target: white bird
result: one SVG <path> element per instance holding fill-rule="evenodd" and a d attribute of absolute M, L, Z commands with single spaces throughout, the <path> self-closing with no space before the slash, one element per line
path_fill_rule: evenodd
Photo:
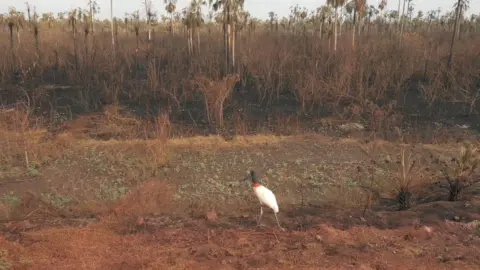
<path fill-rule="evenodd" d="M 255 195 L 259 199 L 261 207 L 260 208 L 260 215 L 257 221 L 257 225 L 259 225 L 263 214 L 263 205 L 265 205 L 272 209 L 275 215 L 278 227 L 283 230 L 285 230 L 280 225 L 277 215 L 279 209 L 276 198 L 272 191 L 267 188 L 259 183 L 258 178 L 253 170 L 247 173 L 247 177 L 242 180 L 243 181 L 248 180 L 246 179 L 251 179 Z"/>

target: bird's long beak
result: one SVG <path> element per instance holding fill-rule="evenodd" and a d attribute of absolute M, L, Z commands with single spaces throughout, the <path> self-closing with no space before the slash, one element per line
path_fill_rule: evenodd
<path fill-rule="evenodd" d="M 246 176 L 246 177 L 240 180 L 240 182 L 243 182 L 250 178 L 250 176 Z"/>

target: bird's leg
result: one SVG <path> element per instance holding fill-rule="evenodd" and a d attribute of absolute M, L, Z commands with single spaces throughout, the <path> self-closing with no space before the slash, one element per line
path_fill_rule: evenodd
<path fill-rule="evenodd" d="M 281 227 L 277 216 L 277 213 L 274 212 L 278 227 L 283 231 L 285 231 L 285 229 Z"/>
<path fill-rule="evenodd" d="M 260 224 L 260 219 L 262 218 L 263 212 L 263 208 L 261 205 L 260 214 L 260 215 L 257 221 L 257 226 L 261 225 Z"/>

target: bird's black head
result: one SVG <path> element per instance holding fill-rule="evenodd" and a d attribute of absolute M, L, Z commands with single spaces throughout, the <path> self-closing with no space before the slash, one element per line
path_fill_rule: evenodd
<path fill-rule="evenodd" d="M 253 182 L 251 183 L 258 183 L 258 179 L 256 173 L 252 170 L 251 170 L 247 172 L 247 176 L 242 180 L 244 181 L 248 179 L 249 179 Z"/>

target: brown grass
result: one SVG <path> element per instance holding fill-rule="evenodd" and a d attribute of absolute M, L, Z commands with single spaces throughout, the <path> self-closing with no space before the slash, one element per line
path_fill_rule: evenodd
<path fill-rule="evenodd" d="M 475 91 L 478 80 L 478 63 L 476 56 L 477 35 L 465 35 L 463 42 L 457 43 L 453 68 L 447 72 L 445 57 L 448 53 L 450 33 L 437 30 L 427 33 L 423 31 L 405 33 L 406 40 L 400 46 L 381 25 L 371 25 L 368 36 L 359 35 L 357 49 L 353 51 L 342 45 L 349 44 L 348 32 L 339 38 L 339 49 L 333 58 L 328 46 L 328 39 L 319 39 L 317 35 L 298 39 L 297 34 L 286 31 L 280 31 L 266 35 L 263 31 L 238 33 L 237 56 L 242 84 L 241 89 L 242 96 L 235 93 L 233 99 L 228 99 L 233 81 L 229 83 L 207 79 L 198 80 L 197 73 L 207 78 L 219 78 L 222 59 L 220 37 L 216 27 L 202 33 L 209 40 L 201 43 L 201 54 L 190 56 L 186 50 L 186 39 L 179 35 L 162 35 L 160 30 L 154 38 L 155 46 L 148 51 L 144 36 L 140 34 L 140 51 L 136 52 L 136 36 L 119 31 L 115 73 L 112 74 L 110 40 L 109 34 L 96 31 L 94 40 L 77 37 L 77 66 L 74 65 L 73 43 L 70 28 L 54 24 L 52 29 L 40 27 L 39 50 L 43 60 L 40 64 L 35 53 L 33 35 L 27 31 L 20 32 L 22 46 L 15 46 L 16 65 L 20 72 L 25 91 L 19 91 L 16 85 L 10 84 L 10 50 L 6 33 L 2 33 L 4 59 L 0 75 L 8 93 L 3 100 L 9 104 L 25 98 L 25 92 L 29 96 L 31 106 L 40 106 L 40 111 L 51 109 L 57 111 L 63 106 L 75 107 L 78 112 L 98 110 L 105 103 L 135 104 L 152 108 L 155 113 L 157 108 L 168 109 L 170 118 L 178 118 L 187 105 L 188 122 L 199 124 L 201 120 L 221 126 L 231 125 L 228 115 L 240 109 L 249 110 L 242 121 L 250 121 L 275 115 L 275 108 L 282 106 L 286 109 L 297 107 L 298 113 L 317 114 L 321 111 L 340 115 L 344 108 L 356 103 L 362 108 L 360 118 L 368 122 L 385 122 L 383 119 L 399 113 L 411 113 L 412 107 L 427 108 L 420 113 L 439 115 L 446 113 L 447 106 L 453 106 L 456 114 L 475 114 L 478 97 Z M 382 121 L 374 120 L 367 106 L 371 102 L 386 112 Z M 200 98 L 191 82 L 196 80 L 204 87 L 204 99 Z M 33 91 L 32 84 L 54 84 L 53 88 Z M 61 91 L 55 86 L 71 85 L 73 90 Z M 382 104 L 389 104 L 394 101 L 398 104 L 396 108 L 382 108 Z M 260 107 L 262 111 L 253 111 L 243 102 Z M 196 115 L 191 105 L 206 112 L 202 115 Z M 88 45 L 88 50 L 78 49 Z"/>

